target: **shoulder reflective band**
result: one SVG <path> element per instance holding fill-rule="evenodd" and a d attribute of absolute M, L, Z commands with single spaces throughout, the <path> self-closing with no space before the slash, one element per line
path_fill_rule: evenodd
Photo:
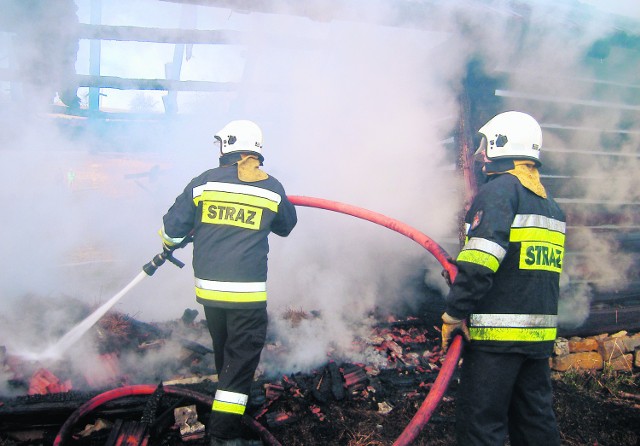
<path fill-rule="evenodd" d="M 214 400 L 212 406 L 212 411 L 230 413 L 239 415 L 243 415 L 245 411 L 248 399 L 248 395 L 240 393 L 232 392 L 218 389 L 215 394 Z"/>
<path fill-rule="evenodd" d="M 209 182 L 193 189 L 193 200 L 196 205 L 203 200 L 235 203 L 264 208 L 277 212 L 279 203 L 281 202 L 282 197 L 278 194 L 272 191 L 249 185 L 240 185 L 215 182 Z"/>
<path fill-rule="evenodd" d="M 557 332 L 557 315 L 525 314 L 472 314 L 470 317 L 469 331 L 472 340 L 491 341 L 508 341 L 531 342 L 550 341 L 555 340 Z"/>
<path fill-rule="evenodd" d="M 474 237 L 469 239 L 458 255 L 456 260 L 466 262 L 477 264 L 489 268 L 491 271 L 496 272 L 501 262 L 506 254 L 506 250 L 496 243 L 486 239 Z"/>
<path fill-rule="evenodd" d="M 238 303 L 245 302 L 258 302 L 267 300 L 266 286 L 266 282 L 231 282 L 213 281 L 195 278 L 196 295 L 203 299 L 215 301 L 234 302 Z"/>

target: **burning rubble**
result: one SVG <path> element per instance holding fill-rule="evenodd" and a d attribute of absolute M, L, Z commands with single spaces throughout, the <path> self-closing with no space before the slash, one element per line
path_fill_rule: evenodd
<path fill-rule="evenodd" d="M 0 432 L 20 445 L 21 435 L 37 426 L 42 439 L 50 438 L 78 405 L 105 390 L 148 384 L 166 388 L 181 387 L 211 396 L 215 392 L 216 378 L 209 336 L 204 320 L 196 322 L 197 310 L 186 310 L 181 319 L 162 324 L 148 324 L 116 312 L 110 312 L 97 323 L 90 333 L 98 355 L 87 359 L 99 363 L 87 370 L 100 370 L 97 374 L 75 372 L 64 362 L 42 364 L 15 356 L 3 349 L 0 358 L 8 385 L 16 396 L 2 398 L 0 405 Z M 380 414 L 387 414 L 402 400 L 410 399 L 421 400 L 427 394 L 437 375 L 442 358 L 437 331 L 416 319 L 398 320 L 390 318 L 372 331 L 368 338 L 359 340 L 358 348 L 370 350 L 383 359 L 374 365 L 341 360 L 328 354 L 326 363 L 308 372 L 298 372 L 273 377 L 264 369 L 256 380 L 248 410 L 255 421 L 267 429 L 277 429 L 295 422 L 302 416 L 311 416 L 321 423 L 326 421 L 325 407 L 331 403 L 357 402 Z M 132 403 L 121 403 L 99 410 L 93 417 L 83 416 L 83 422 L 74 427 L 73 438 L 103 438 L 107 429 L 144 437 L 133 424 L 123 425 L 150 404 L 146 400 Z M 172 402 L 170 407 L 172 422 L 166 426 L 169 434 L 183 442 L 197 443 L 204 435 L 202 427 L 210 406 L 189 403 L 183 399 L 183 404 Z M 289 310 L 281 316 L 293 326 L 306 319 L 321 318 L 321 313 Z M 286 351 L 275 341 L 266 346 L 264 356 L 287 355 Z M 137 369 L 131 367 L 131 363 L 137 363 Z"/>
<path fill-rule="evenodd" d="M 79 373 L 63 361 L 42 363 L 15 356 L 2 347 L 0 351 L 1 376 L 6 378 L 5 386 L 13 390 L 11 396 L 0 397 L 0 436 L 3 446 L 24 446 L 34 444 L 52 444 L 59 446 L 68 440 L 85 445 L 120 444 L 126 437 L 136 444 L 206 444 L 205 427 L 217 381 L 208 331 L 196 310 L 186 310 L 180 319 L 159 324 L 144 323 L 121 313 L 109 312 L 87 335 L 95 345 L 96 355 L 86 357 L 94 366 Z M 322 444 L 391 444 L 384 442 L 362 443 L 354 426 L 361 425 L 379 437 L 383 425 L 387 438 L 398 435 L 433 387 L 444 361 L 436 319 L 409 317 L 400 318 L 376 315 L 378 322 L 366 336 L 355 340 L 354 349 L 367 352 L 375 361 L 360 362 L 341 356 L 338 351 L 328 351 L 325 362 L 309 370 L 279 374 L 269 372 L 270 364 L 291 353 L 276 339 L 270 339 L 263 353 L 264 368 L 257 374 L 248 409 L 248 432 L 254 436 L 260 435 L 266 445 L 288 444 Z M 454 398 L 445 395 L 438 416 L 433 418 L 428 429 L 452 431 Z M 287 309 L 280 317 L 294 329 L 300 324 L 322 318 L 319 312 Z M 636 335 L 597 338 L 604 347 L 613 341 L 637 340 Z M 583 343 L 572 337 L 570 355 Z M 306 443 L 297 441 L 295 435 L 305 435 Z M 454 444 L 443 441 L 416 444 Z M 455 378 L 449 387 L 455 391 Z"/>

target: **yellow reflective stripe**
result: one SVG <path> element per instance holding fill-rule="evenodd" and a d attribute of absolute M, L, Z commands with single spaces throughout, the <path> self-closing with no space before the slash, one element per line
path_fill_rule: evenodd
<path fill-rule="evenodd" d="M 201 199 L 202 195 L 211 192 L 228 193 L 227 197 L 235 197 L 230 201 L 235 201 L 240 196 L 256 197 L 257 202 L 263 202 L 259 199 L 263 199 L 271 205 L 262 207 L 271 209 L 273 207 L 277 208 L 282 199 L 278 193 L 258 187 L 249 185 L 215 182 L 208 182 L 193 189 L 193 197 L 194 203 L 198 204 Z"/>
<path fill-rule="evenodd" d="M 469 327 L 470 336 L 472 340 L 489 341 L 512 341 L 529 342 L 552 341 L 556 339 L 557 330 L 555 327 L 541 328 L 520 328 L 498 327 Z"/>
<path fill-rule="evenodd" d="M 510 237 L 510 242 L 536 241 L 552 243 L 558 245 L 563 246 L 565 241 L 566 223 L 553 218 L 535 214 L 519 214 L 515 216 L 511 226 Z"/>
<path fill-rule="evenodd" d="M 212 411 L 236 414 L 239 415 L 243 415 L 245 411 L 245 406 L 241 406 L 229 403 L 219 402 L 221 401 L 214 400 L 212 407 Z"/>
<path fill-rule="evenodd" d="M 217 390 L 214 399 L 212 406 L 212 411 L 215 411 L 243 415 L 245 411 L 248 398 L 246 394 L 239 393 L 222 390 Z"/>
<path fill-rule="evenodd" d="M 263 197 L 218 191 L 203 191 L 200 195 L 194 198 L 194 203 L 197 207 L 200 201 L 210 201 L 234 203 L 269 209 L 274 212 L 278 212 L 278 203 L 267 198 Z"/>
<path fill-rule="evenodd" d="M 239 184 L 216 182 L 208 182 L 193 189 L 193 197 L 200 195 L 205 191 L 216 191 L 236 193 L 246 195 L 252 195 L 265 198 L 280 204 L 282 197 L 277 193 L 264 188 L 243 184 Z"/>
<path fill-rule="evenodd" d="M 476 237 L 471 237 L 464 246 L 462 250 L 468 250 L 466 249 L 483 251 L 493 255 L 495 257 L 501 262 L 506 254 L 506 250 L 496 242 L 491 241 L 487 239 Z"/>
<path fill-rule="evenodd" d="M 531 227 L 527 228 L 512 228 L 510 232 L 510 242 L 535 241 L 547 242 L 553 244 L 563 246 L 565 241 L 565 234 L 542 228 L 536 228 Z"/>
<path fill-rule="evenodd" d="M 484 238 L 472 237 L 465 244 L 461 251 L 458 255 L 456 260 L 466 262 L 477 264 L 489 268 L 491 271 L 496 272 L 502 260 L 506 254 L 506 250 L 497 243 Z"/>
<path fill-rule="evenodd" d="M 206 280 L 195 278 L 195 283 L 196 295 L 202 299 L 229 302 L 259 302 L 267 300 L 266 286 L 266 282 L 230 282 Z"/>
<path fill-rule="evenodd" d="M 481 251 L 469 249 L 464 249 L 466 250 L 461 251 L 457 257 L 456 261 L 463 262 L 467 262 L 475 264 L 489 268 L 491 271 L 496 272 L 498 269 L 500 264 L 497 258 L 491 254 Z"/>
<path fill-rule="evenodd" d="M 517 214 L 514 218 L 512 225 L 512 228 L 522 228 L 531 227 L 544 228 L 552 231 L 564 233 L 566 232 L 566 223 L 556 219 L 537 214 Z"/>
<path fill-rule="evenodd" d="M 267 293 L 265 292 L 242 293 L 234 292 L 227 292 L 201 289 L 196 287 L 196 296 L 207 300 L 229 302 L 259 302 L 267 300 Z"/>

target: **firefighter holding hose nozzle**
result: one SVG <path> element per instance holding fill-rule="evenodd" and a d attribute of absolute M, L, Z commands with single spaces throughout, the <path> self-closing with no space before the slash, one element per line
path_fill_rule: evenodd
<path fill-rule="evenodd" d="M 185 237 L 193 237 L 193 263 L 196 299 L 203 307 L 213 343 L 215 363 L 218 375 L 218 384 L 206 429 L 212 446 L 242 446 L 250 434 L 240 422 L 247 406 L 251 387 L 265 341 L 267 329 L 267 259 L 269 250 L 268 235 L 272 232 L 281 237 L 287 237 L 298 222 L 294 205 L 289 200 L 281 183 L 260 169 L 264 159 L 262 153 L 263 137 L 261 129 L 253 121 L 237 120 L 229 123 L 215 135 L 215 142 L 220 150 L 219 167 L 207 170 L 192 180 L 178 197 L 163 218 L 163 225 L 160 231 L 164 249 L 169 251 L 181 244 Z"/>
<path fill-rule="evenodd" d="M 466 340 L 456 401 L 456 443 L 466 446 L 481 445 L 503 445 L 508 434 L 510 445 L 560 445 L 559 433 L 553 407 L 549 361 L 556 336 L 559 284 L 563 260 L 566 223 L 564 213 L 541 184 L 539 173 L 542 132 L 539 123 L 528 114 L 511 111 L 496 115 L 479 130 L 481 141 L 476 155 L 484 165 L 482 170 L 487 180 L 478 191 L 465 217 L 465 243 L 456 259 L 458 272 L 446 299 L 446 311 L 442 316 L 442 341 L 445 352 L 456 333 L 462 334 Z"/>

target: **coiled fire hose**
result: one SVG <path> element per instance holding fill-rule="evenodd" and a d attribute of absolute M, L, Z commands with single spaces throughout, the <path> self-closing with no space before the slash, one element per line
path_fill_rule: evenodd
<path fill-rule="evenodd" d="M 288 196 L 293 205 L 312 207 L 323 209 L 346 214 L 375 223 L 393 230 L 408 237 L 422 246 L 430 252 L 448 273 L 451 281 L 455 279 L 457 269 L 454 264 L 450 262 L 451 258 L 444 249 L 426 235 L 406 224 L 378 213 L 354 206 L 334 201 L 310 197 L 298 196 Z M 410 445 L 428 422 L 440 403 L 458 363 L 462 350 L 462 337 L 458 334 L 453 340 L 448 350 L 442 366 L 432 388 L 411 421 L 395 441 L 392 446 L 403 446 Z"/>
<path fill-rule="evenodd" d="M 447 272 L 452 282 L 458 272 L 446 251 L 430 238 L 416 229 L 399 221 L 369 210 L 338 202 L 318 198 L 298 196 L 288 196 L 293 205 L 324 209 L 349 215 L 375 223 L 393 230 L 415 241 L 429 251 Z M 411 444 L 428 422 L 440 403 L 458 363 L 462 349 L 462 338 L 459 334 L 453 340 L 447 352 L 444 362 L 434 383 L 427 396 L 412 419 L 395 441 L 392 446 L 406 446 Z M 71 429 L 80 418 L 101 405 L 116 399 L 136 395 L 152 395 L 158 387 L 151 385 L 134 385 L 119 388 L 100 394 L 83 404 L 67 419 L 56 436 L 53 446 L 62 446 L 69 435 Z M 165 393 L 187 397 L 210 407 L 213 401 L 212 397 L 179 387 L 165 386 L 163 389 Z M 268 446 L 281 446 L 277 439 L 256 420 L 248 416 L 243 416 L 243 422 L 258 434 Z"/>

